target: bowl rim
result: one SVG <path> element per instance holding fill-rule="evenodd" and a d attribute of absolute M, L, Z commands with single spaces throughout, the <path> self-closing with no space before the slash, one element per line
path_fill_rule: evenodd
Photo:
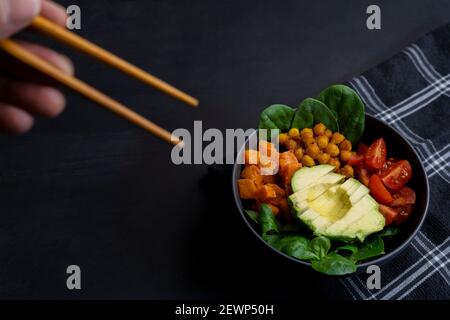
<path fill-rule="evenodd" d="M 420 220 L 409 237 L 403 241 L 400 245 L 390 252 L 380 256 L 375 259 L 367 261 L 357 265 L 357 272 L 364 268 L 364 269 L 371 265 L 380 265 L 395 257 L 405 249 L 411 242 L 421 228 L 427 216 L 428 212 L 430 196 L 429 187 L 429 180 L 422 162 L 415 148 L 411 144 L 403 135 L 390 125 L 384 121 L 370 115 L 366 114 L 365 117 L 380 123 L 385 126 L 404 141 L 407 146 L 417 159 L 424 177 L 425 177 L 425 183 L 424 190 L 426 194 L 425 205 L 422 216 Z M 240 214 L 247 226 L 258 239 L 266 246 L 276 253 L 296 263 L 310 267 L 313 265 L 310 262 L 304 261 L 290 256 L 269 245 L 253 227 L 245 213 L 239 194 L 236 180 L 238 167 L 241 167 L 236 160 L 242 155 L 247 145 L 249 138 L 247 138 L 246 141 L 238 151 L 233 167 L 231 180 L 234 200 Z M 252 135 L 257 133 L 255 131 Z"/>

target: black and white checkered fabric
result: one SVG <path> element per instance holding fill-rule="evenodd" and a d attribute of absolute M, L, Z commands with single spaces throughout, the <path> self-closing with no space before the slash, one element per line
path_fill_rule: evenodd
<path fill-rule="evenodd" d="M 382 267 L 382 288 L 378 290 L 368 290 L 366 286 L 366 276 L 362 275 L 349 276 L 341 281 L 353 299 L 450 299 L 450 132 L 450 24 L 427 35 L 392 58 L 358 77 L 352 79 L 349 83 L 359 94 L 365 103 L 367 112 L 387 122 L 402 134 L 415 148 L 423 161 L 430 183 L 430 204 L 428 217 L 421 230 L 406 250 L 388 264 L 389 268 Z"/>

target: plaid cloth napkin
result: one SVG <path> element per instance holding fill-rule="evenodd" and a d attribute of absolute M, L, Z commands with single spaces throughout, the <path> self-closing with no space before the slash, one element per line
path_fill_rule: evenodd
<path fill-rule="evenodd" d="M 382 289 L 369 291 L 365 285 L 367 275 L 355 275 L 339 280 L 353 299 L 450 299 L 450 191 L 449 187 L 450 179 L 450 25 L 446 25 L 425 36 L 390 59 L 365 73 L 349 81 L 349 85 L 357 91 L 365 103 L 367 113 L 385 121 L 401 133 L 415 148 L 423 161 L 430 183 L 430 203 L 428 216 L 421 230 L 406 250 L 388 264 L 389 268 L 382 267 Z"/>

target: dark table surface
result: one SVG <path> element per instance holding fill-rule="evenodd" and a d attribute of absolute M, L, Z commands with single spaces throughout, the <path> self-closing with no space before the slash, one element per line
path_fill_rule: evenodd
<path fill-rule="evenodd" d="M 31 133 L 23 136 L 0 136 L 0 298 L 163 298 L 298 297 L 339 296 L 332 283 L 272 254 L 257 242 L 244 224 L 229 197 L 229 182 L 221 176 L 208 174 L 207 165 L 175 166 L 170 159 L 171 147 L 74 94 L 68 93 L 68 106 L 64 114 L 56 120 L 39 120 Z M 74 59 L 78 76 L 168 129 L 183 128 L 192 129 L 194 120 L 202 120 L 204 128 L 249 128 L 255 126 L 260 109 L 277 101 L 293 105 L 332 83 L 342 82 L 386 59 L 420 36 L 450 20 L 450 1 L 390 0 L 376 2 L 382 9 L 382 30 L 370 31 L 366 28 L 366 9 L 373 1 L 227 1 L 69 0 L 62 4 L 79 4 L 82 10 L 82 30 L 77 32 L 201 99 L 201 108 L 193 110 L 118 72 L 50 41 L 53 47 L 62 49 Z M 82 291 L 69 291 L 66 287 L 66 267 L 73 263 L 82 268 Z"/>

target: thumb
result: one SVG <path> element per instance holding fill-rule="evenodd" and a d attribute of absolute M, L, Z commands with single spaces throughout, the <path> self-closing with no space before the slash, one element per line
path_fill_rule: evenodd
<path fill-rule="evenodd" d="M 41 0 L 0 0 L 0 39 L 4 39 L 19 31 L 25 27 L 30 24 L 34 17 L 39 14 L 41 6 Z"/>

